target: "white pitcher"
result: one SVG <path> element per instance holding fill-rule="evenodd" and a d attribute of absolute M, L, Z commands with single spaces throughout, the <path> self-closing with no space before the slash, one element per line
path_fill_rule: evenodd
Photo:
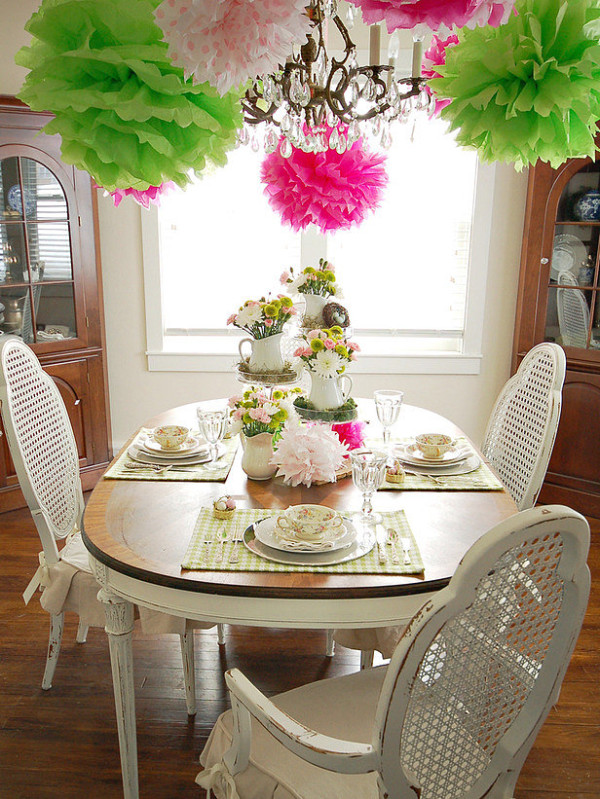
<path fill-rule="evenodd" d="M 273 434 L 265 432 L 254 436 L 247 437 L 241 432 L 240 439 L 243 449 L 243 453 L 241 465 L 243 470 L 247 475 L 249 479 L 260 481 L 271 479 L 277 470 L 277 466 L 269 464 L 273 454 Z"/>
<path fill-rule="evenodd" d="M 331 301 L 331 297 L 312 294 L 304 294 L 302 295 L 306 305 L 303 323 L 305 327 L 310 325 L 304 324 L 307 322 L 316 325 L 316 327 L 320 327 L 324 325 L 324 321 L 322 315 L 324 307 Z"/>
<path fill-rule="evenodd" d="M 350 395 L 352 387 L 352 381 L 350 377 L 345 375 L 327 378 L 319 376 L 311 372 L 311 386 L 309 400 L 314 406 L 315 409 L 320 411 L 331 410 L 335 410 L 344 404 Z M 347 389 L 342 388 L 342 381 L 346 381 Z"/>
<path fill-rule="evenodd" d="M 281 342 L 283 333 L 279 333 L 274 335 L 259 339 L 247 338 L 242 339 L 239 343 L 239 351 L 242 361 L 247 361 L 251 371 L 255 372 L 280 373 L 284 371 L 284 363 L 281 351 Z M 250 355 L 244 354 L 243 348 L 248 342 L 251 346 Z"/>

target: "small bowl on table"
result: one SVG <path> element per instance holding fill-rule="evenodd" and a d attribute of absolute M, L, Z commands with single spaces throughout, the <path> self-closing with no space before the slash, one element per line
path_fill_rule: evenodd
<path fill-rule="evenodd" d="M 160 427 L 155 428 L 152 433 L 152 437 L 160 446 L 163 450 L 174 450 L 179 448 L 188 440 L 190 433 L 190 429 L 186 427 L 178 425 L 165 425 Z"/>
<path fill-rule="evenodd" d="M 301 541 L 316 541 L 342 534 L 345 528 L 342 517 L 334 510 L 324 506 L 305 504 L 290 507 L 276 519 L 276 533 L 287 538 L 291 537 Z"/>
<path fill-rule="evenodd" d="M 444 455 L 454 449 L 455 445 L 455 441 L 451 436 L 443 434 L 432 433 L 430 434 L 422 434 L 415 437 L 415 444 L 418 449 L 426 459 L 434 460 L 442 458 Z"/>

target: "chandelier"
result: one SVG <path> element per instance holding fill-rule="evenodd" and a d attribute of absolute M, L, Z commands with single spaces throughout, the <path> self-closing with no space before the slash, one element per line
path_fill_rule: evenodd
<path fill-rule="evenodd" d="M 245 126 L 240 133 L 240 141 L 258 152 L 259 142 L 256 133 L 258 126 L 264 125 L 264 148 L 267 153 L 275 152 L 282 136 L 280 151 L 284 157 L 290 157 L 293 146 L 307 152 L 323 152 L 330 148 L 342 153 L 362 136 L 371 135 L 386 149 L 392 144 L 390 125 L 394 121 L 406 122 L 414 111 L 429 110 L 431 99 L 420 76 L 422 39 L 414 39 L 412 77 L 398 77 L 394 63 L 359 66 L 355 46 L 346 27 L 338 15 L 336 0 L 312 0 L 306 11 L 312 23 L 312 30 L 298 52 L 293 52 L 279 72 L 255 80 L 242 99 Z M 342 37 L 344 49 L 342 58 L 328 57 L 325 40 L 325 29 L 327 18 L 332 20 Z M 379 61 L 379 27 L 371 31 L 371 60 Z"/>

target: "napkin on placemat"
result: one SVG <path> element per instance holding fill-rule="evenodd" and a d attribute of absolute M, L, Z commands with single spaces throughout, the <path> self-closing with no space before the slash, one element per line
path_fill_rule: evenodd
<path fill-rule="evenodd" d="M 423 562 L 403 510 L 381 513 L 383 528 L 393 528 L 408 548 L 410 563 L 404 564 L 404 553 L 399 543 L 399 563 L 392 563 L 392 547 L 385 546 L 387 558 L 386 563 L 380 563 L 377 545 L 362 557 L 339 564 L 313 566 L 309 564 L 298 566 L 265 560 L 249 550 L 241 541 L 233 543 L 232 539 L 241 539 L 248 526 L 257 521 L 280 514 L 282 510 L 262 509 L 237 509 L 232 519 L 225 522 L 214 517 L 212 509 L 205 508 L 200 511 L 188 549 L 182 563 L 182 569 L 219 571 L 270 572 L 313 572 L 337 574 L 417 574 L 423 571 Z M 234 547 L 238 562 L 230 563 L 230 555 Z M 221 525 L 223 529 L 219 536 Z"/>
<path fill-rule="evenodd" d="M 235 436 L 220 443 L 225 447 L 225 453 L 217 462 L 218 468 L 209 468 L 207 464 L 200 464 L 187 466 L 175 462 L 176 470 L 169 470 L 162 473 L 156 473 L 149 465 L 148 469 L 136 468 L 145 465 L 132 460 L 125 451 L 103 476 L 107 479 L 146 480 L 165 481 L 201 481 L 220 482 L 225 481 L 230 471 L 238 445 L 239 437 Z M 139 446 L 142 438 L 147 435 L 147 431 L 143 428 L 136 434 L 132 446 Z M 136 465 L 135 469 L 126 468 L 127 463 Z"/>
<path fill-rule="evenodd" d="M 442 475 L 432 470 L 431 474 L 436 478 L 435 480 L 426 475 L 406 474 L 403 482 L 399 483 L 384 482 L 379 490 L 427 490 L 450 491 L 502 491 L 504 487 L 501 482 L 492 472 L 486 464 L 482 463 L 478 468 L 471 472 L 457 475 Z M 410 470 L 409 464 L 404 464 L 406 468 Z"/>

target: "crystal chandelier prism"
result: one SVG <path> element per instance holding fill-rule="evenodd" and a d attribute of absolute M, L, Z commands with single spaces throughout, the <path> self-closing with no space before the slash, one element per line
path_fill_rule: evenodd
<path fill-rule="evenodd" d="M 392 142 L 391 124 L 396 121 L 406 122 L 415 111 L 429 111 L 431 99 L 425 88 L 420 72 L 422 40 L 414 39 L 412 77 L 398 77 L 394 63 L 359 66 L 356 49 L 346 26 L 338 15 L 336 0 L 312 0 L 306 10 L 313 26 L 305 44 L 289 57 L 285 65 L 277 72 L 255 80 L 242 99 L 245 125 L 240 132 L 239 140 L 257 152 L 260 146 L 258 131 L 262 128 L 264 148 L 268 154 L 276 150 L 282 137 L 280 152 L 285 157 L 290 157 L 293 146 L 308 152 L 323 152 L 330 148 L 342 153 L 365 134 L 376 139 L 384 149 L 389 148 Z M 342 38 L 344 50 L 341 58 L 330 57 L 326 50 L 325 29 L 328 18 L 334 23 Z M 378 44 L 374 54 L 379 61 Z"/>

